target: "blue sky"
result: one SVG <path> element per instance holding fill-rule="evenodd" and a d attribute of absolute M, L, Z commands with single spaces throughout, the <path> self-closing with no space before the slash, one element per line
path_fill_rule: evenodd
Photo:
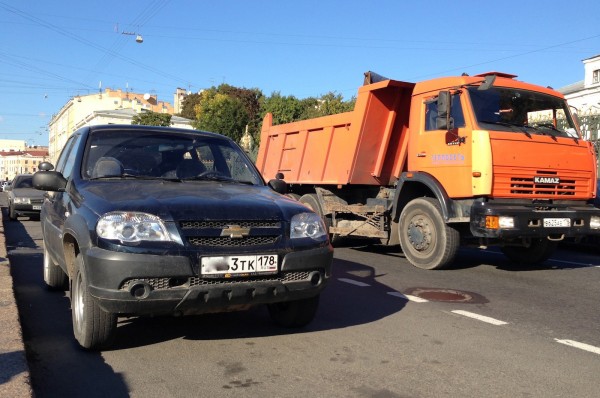
<path fill-rule="evenodd" d="M 257 0 L 251 1 L 215 0 L 61 1 L 0 0 L 0 139 L 22 139 L 33 145 L 47 145 L 48 139 L 46 128 L 51 117 L 73 96 L 97 92 L 101 81 L 102 88 L 123 89 L 158 95 L 159 100 L 172 102 L 176 87 L 197 91 L 224 82 L 235 86 L 261 89 L 266 96 L 276 91 L 301 98 L 335 91 L 350 99 L 362 82 L 363 72 L 370 70 L 394 79 L 414 82 L 431 78 L 463 73 L 474 74 L 494 70 L 518 75 L 520 80 L 557 88 L 583 80 L 583 59 L 600 54 L 600 4 L 598 0 L 567 1 L 506 0 L 494 3 L 485 1 L 398 1 Z M 141 45 L 124 32 L 140 34 L 145 39 Z"/>

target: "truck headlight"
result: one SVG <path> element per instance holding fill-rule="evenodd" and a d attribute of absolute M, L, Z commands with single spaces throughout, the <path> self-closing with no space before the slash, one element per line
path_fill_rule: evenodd
<path fill-rule="evenodd" d="M 14 199 L 14 203 L 17 204 L 30 204 L 30 198 L 24 197 L 15 197 Z"/>
<path fill-rule="evenodd" d="M 590 228 L 593 229 L 600 229 L 600 217 L 598 216 L 592 216 L 590 220 Z"/>
<path fill-rule="evenodd" d="M 316 213 L 301 213 L 293 216 L 291 222 L 291 227 L 290 236 L 292 239 L 299 238 L 311 238 L 316 239 L 325 236 L 325 227 L 322 219 Z"/>
<path fill-rule="evenodd" d="M 138 212 L 111 212 L 103 215 L 99 220 L 96 227 L 96 231 L 99 237 L 107 239 L 118 240 L 122 242 L 161 241 L 171 241 L 171 240 L 164 224 L 160 218 L 150 214 Z"/>

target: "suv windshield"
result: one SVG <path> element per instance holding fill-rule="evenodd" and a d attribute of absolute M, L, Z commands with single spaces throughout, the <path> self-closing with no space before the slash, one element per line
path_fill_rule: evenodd
<path fill-rule="evenodd" d="M 566 137 L 579 138 L 578 134 L 568 109 L 566 101 L 560 98 L 537 92 L 510 88 L 494 87 L 487 90 L 479 90 L 475 87 L 469 87 L 468 90 L 478 125 L 483 129 L 501 131 L 513 131 L 528 134 L 537 134 L 550 135 L 554 137 Z"/>
<path fill-rule="evenodd" d="M 123 178 L 190 180 L 213 180 L 237 182 L 256 185 L 263 185 L 262 179 L 252 164 L 238 147 L 225 138 L 195 133 L 159 132 L 150 130 L 147 132 L 119 130 L 104 131 L 98 130 L 90 135 L 82 168 L 82 177 L 90 179 Z"/>

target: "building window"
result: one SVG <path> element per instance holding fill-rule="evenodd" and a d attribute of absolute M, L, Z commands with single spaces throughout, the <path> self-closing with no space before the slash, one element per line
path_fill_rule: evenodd
<path fill-rule="evenodd" d="M 592 78 L 592 82 L 593 84 L 600 83 L 600 69 L 596 70 L 594 70 L 593 73 Z"/>

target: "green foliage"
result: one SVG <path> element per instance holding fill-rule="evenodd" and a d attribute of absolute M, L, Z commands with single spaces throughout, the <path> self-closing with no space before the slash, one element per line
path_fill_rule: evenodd
<path fill-rule="evenodd" d="M 171 119 L 172 115 L 163 113 L 159 113 L 150 111 L 143 111 L 140 113 L 135 115 L 132 120 L 131 124 L 137 125 L 160 126 L 167 127 L 171 126 Z"/>
<path fill-rule="evenodd" d="M 192 120 L 196 119 L 196 116 L 194 108 L 199 103 L 200 99 L 200 94 L 193 93 L 188 95 L 187 95 L 183 101 L 180 116 Z"/>
<path fill-rule="evenodd" d="M 344 102 L 342 95 L 330 92 L 318 98 L 312 97 L 300 100 L 294 96 L 284 96 L 277 92 L 273 92 L 269 97 L 264 96 L 261 90 L 236 87 L 226 84 L 222 84 L 217 87 L 212 87 L 197 94 L 191 94 L 187 96 L 182 105 L 181 116 L 194 120 L 193 125 L 196 129 L 211 131 L 227 135 L 239 143 L 247 125 L 250 133 L 258 147 L 259 143 L 261 123 L 266 113 L 270 112 L 273 116 L 273 124 L 280 124 L 345 112 L 353 110 L 356 98 Z"/>
<path fill-rule="evenodd" d="M 269 97 L 265 98 L 262 104 L 262 110 L 263 118 L 266 113 L 272 113 L 273 117 L 273 124 L 280 124 L 287 123 L 299 120 L 304 112 L 306 105 L 303 105 L 302 102 L 293 96 L 282 96 L 279 92 L 275 92 Z"/>
<path fill-rule="evenodd" d="M 196 119 L 192 124 L 196 129 L 216 132 L 228 136 L 237 142 L 239 142 L 249 121 L 249 116 L 243 103 L 240 99 L 220 93 L 214 88 L 200 92 L 200 99 L 194 108 Z"/>

